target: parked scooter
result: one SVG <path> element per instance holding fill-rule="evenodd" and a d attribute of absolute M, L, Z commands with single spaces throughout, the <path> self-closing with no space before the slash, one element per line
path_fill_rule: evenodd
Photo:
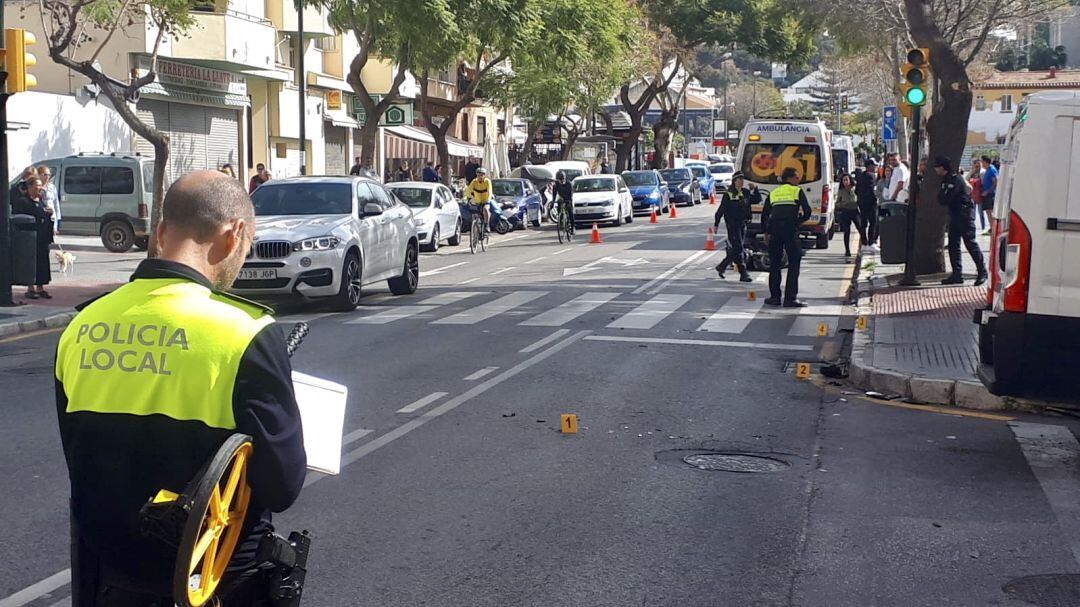
<path fill-rule="evenodd" d="M 489 201 L 488 206 L 490 213 L 490 222 L 489 226 L 491 230 L 499 234 L 505 234 L 521 225 L 521 221 L 517 215 L 507 216 L 493 201 Z M 472 218 L 472 212 L 469 204 L 462 200 L 459 204 L 462 225 L 466 227 L 471 224 Z"/>

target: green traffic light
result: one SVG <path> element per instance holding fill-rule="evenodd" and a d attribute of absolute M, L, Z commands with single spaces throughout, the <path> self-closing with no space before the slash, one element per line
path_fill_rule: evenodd
<path fill-rule="evenodd" d="M 921 88 L 917 87 L 913 87 L 908 89 L 905 95 L 905 101 L 909 104 L 915 106 L 920 106 L 924 104 L 926 100 L 926 92 Z"/>

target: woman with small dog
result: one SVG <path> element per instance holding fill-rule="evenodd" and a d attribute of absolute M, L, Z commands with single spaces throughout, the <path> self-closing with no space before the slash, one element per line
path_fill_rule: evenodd
<path fill-rule="evenodd" d="M 50 245 L 53 241 L 54 228 L 53 223 L 53 217 L 54 209 L 43 201 L 42 194 L 43 185 L 39 177 L 34 175 L 27 178 L 24 183 L 25 188 L 20 186 L 18 196 L 12 201 L 12 213 L 34 216 L 37 236 L 36 247 L 36 275 L 35 284 L 27 286 L 26 299 L 51 299 L 52 297 L 43 287 L 51 282 L 51 271 L 49 255 Z"/>

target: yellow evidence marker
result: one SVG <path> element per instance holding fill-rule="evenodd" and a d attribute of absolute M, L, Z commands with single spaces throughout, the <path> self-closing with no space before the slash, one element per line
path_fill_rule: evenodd
<path fill-rule="evenodd" d="M 749 291 L 747 295 L 749 301 L 756 301 L 757 297 L 756 292 L 754 291 Z"/>
<path fill-rule="evenodd" d="M 796 377 L 800 379 L 806 379 L 810 377 L 811 373 L 811 363 L 801 362 L 796 364 Z"/>
<path fill-rule="evenodd" d="M 829 328 L 827 323 L 819 323 L 817 330 L 817 335 L 822 337 L 827 336 L 829 332 Z"/>
<path fill-rule="evenodd" d="M 865 330 L 867 327 L 867 319 L 865 315 L 861 315 L 856 318 L 855 327 L 860 330 Z"/>
<path fill-rule="evenodd" d="M 575 414 L 561 414 L 561 430 L 563 434 L 576 434 L 578 431 L 578 416 Z"/>

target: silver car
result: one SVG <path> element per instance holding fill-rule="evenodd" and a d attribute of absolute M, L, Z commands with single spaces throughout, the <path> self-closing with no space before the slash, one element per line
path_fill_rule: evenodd
<path fill-rule="evenodd" d="M 235 291 L 245 296 L 271 298 L 290 296 L 309 298 L 331 298 L 335 310 L 354 310 L 360 301 L 361 287 L 385 280 L 395 295 L 411 294 L 417 289 L 419 277 L 418 241 L 411 210 L 376 181 L 358 177 L 298 177 L 267 182 L 251 194 L 256 213 L 256 234 L 252 249 L 234 286 Z"/>
<path fill-rule="evenodd" d="M 418 238 L 424 250 L 434 252 L 438 250 L 440 243 L 444 240 L 451 246 L 460 245 L 460 213 L 459 206 L 451 190 L 443 184 L 426 182 L 395 182 L 385 186 L 412 210 L 414 222 L 417 228 Z"/>

